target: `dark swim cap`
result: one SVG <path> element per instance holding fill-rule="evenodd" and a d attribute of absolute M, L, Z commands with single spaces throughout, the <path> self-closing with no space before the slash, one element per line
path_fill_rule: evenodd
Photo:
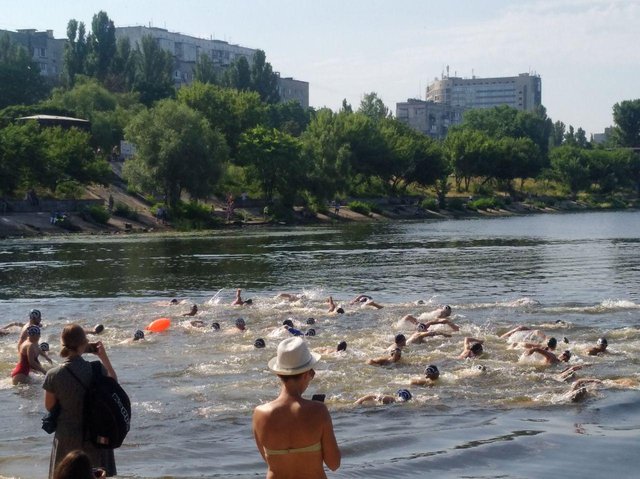
<path fill-rule="evenodd" d="M 211 325 L 212 329 L 216 330 L 220 330 L 220 326 L 218 322 L 213 322 Z"/>
<path fill-rule="evenodd" d="M 408 401 L 412 399 L 412 395 L 410 391 L 406 389 L 401 389 L 397 391 L 397 393 L 398 397 L 403 401 Z"/>
<path fill-rule="evenodd" d="M 340 314 L 344 314 L 344 309 L 341 307 L 340 307 L 336 309 L 336 313 Z"/>
<path fill-rule="evenodd" d="M 134 334 L 133 339 L 135 341 L 142 339 L 144 339 L 144 332 L 141 330 L 136 330 Z"/>
<path fill-rule="evenodd" d="M 239 328 L 246 326 L 245 320 L 242 318 L 237 318 L 235 321 L 235 325 Z"/>
<path fill-rule="evenodd" d="M 305 334 L 305 336 L 315 336 L 316 334 L 316 332 L 314 328 L 310 328 Z"/>
<path fill-rule="evenodd" d="M 252 299 L 248 299 L 244 301 L 243 304 L 251 305 L 252 303 Z"/>
<path fill-rule="evenodd" d="M 430 379 L 438 379 L 440 373 L 436 365 L 430 365 L 426 367 L 424 372 L 425 376 L 426 377 Z"/>
<path fill-rule="evenodd" d="M 423 332 L 427 331 L 428 327 L 427 325 L 423 323 L 419 323 L 417 329 L 419 332 Z"/>
<path fill-rule="evenodd" d="M 571 357 L 572 355 L 570 351 L 569 350 L 565 350 L 561 355 L 562 356 L 566 356 L 567 360 L 568 361 Z"/>
<path fill-rule="evenodd" d="M 597 346 L 600 347 L 606 348 L 608 346 L 608 342 L 606 338 L 604 337 L 602 337 L 597 340 Z"/>
<path fill-rule="evenodd" d="M 265 341 L 261 338 L 257 338 L 254 342 L 254 347 L 260 349 L 260 348 L 264 348 L 266 345 Z"/>
<path fill-rule="evenodd" d="M 337 351 L 345 351 L 347 348 L 347 343 L 346 341 L 342 341 L 338 344 L 337 349 Z"/>
<path fill-rule="evenodd" d="M 291 334 L 295 336 L 301 336 L 303 335 L 302 331 L 292 327 L 287 327 L 287 331 Z"/>
<path fill-rule="evenodd" d="M 41 342 L 39 346 L 41 351 L 45 352 L 49 351 L 50 347 L 48 343 L 46 342 Z"/>
<path fill-rule="evenodd" d="M 547 345 L 548 347 L 552 349 L 555 349 L 557 345 L 557 341 L 556 338 L 552 337 L 548 340 Z"/>
<path fill-rule="evenodd" d="M 94 333 L 97 334 L 99 334 L 103 332 L 104 330 L 104 326 L 102 324 L 98 324 L 94 329 Z"/>
<path fill-rule="evenodd" d="M 404 342 L 406 343 L 406 338 L 404 334 L 399 334 L 395 336 L 394 341 L 397 344 Z"/>
<path fill-rule="evenodd" d="M 476 355 L 482 354 L 483 350 L 483 347 L 481 343 L 475 343 L 471 346 L 470 351 Z"/>
<path fill-rule="evenodd" d="M 41 320 L 41 313 L 40 311 L 36 309 L 32 309 L 29 314 L 30 321 L 31 320 L 35 320 L 33 321 L 39 320 L 37 321 Z"/>
<path fill-rule="evenodd" d="M 27 335 L 30 336 L 40 335 L 41 333 L 41 331 L 39 327 L 34 325 L 27 327 Z"/>
<path fill-rule="evenodd" d="M 313 317 L 309 317 L 306 321 L 306 322 L 307 325 L 311 325 L 315 324 L 316 321 L 315 320 Z"/>
<path fill-rule="evenodd" d="M 285 319 L 282 324 L 285 326 L 293 327 L 294 326 L 292 320 L 290 319 Z"/>

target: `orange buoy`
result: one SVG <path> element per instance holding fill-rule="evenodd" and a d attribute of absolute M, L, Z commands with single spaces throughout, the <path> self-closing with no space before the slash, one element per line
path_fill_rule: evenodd
<path fill-rule="evenodd" d="M 152 332 L 160 332 L 164 331 L 171 326 L 171 320 L 168 318 L 158 318 L 150 323 L 145 329 Z"/>

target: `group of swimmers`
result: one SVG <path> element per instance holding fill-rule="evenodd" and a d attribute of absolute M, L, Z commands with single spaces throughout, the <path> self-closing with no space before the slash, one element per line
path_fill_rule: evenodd
<path fill-rule="evenodd" d="M 431 314 L 432 319 L 422 322 L 413 315 L 403 316 L 402 321 L 415 327 L 415 331 L 407 337 L 403 334 L 396 334 L 393 343 L 382 356 L 367 359 L 365 364 L 373 366 L 388 366 L 400 362 L 403 350 L 408 345 L 425 343 L 429 339 L 437 337 L 450 338 L 452 334 L 460 331 L 460 326 L 454 323 L 451 317 L 453 308 L 447 305 Z M 42 357 L 52 364 L 51 360 L 47 354 L 49 347 L 47 343 L 40 344 L 40 329 L 42 317 L 40 311 L 33 309 L 29 315 L 29 324 L 13 323 L 0 328 L 0 335 L 8 334 L 15 327 L 22 327 L 18 344 L 19 361 L 12 373 L 13 384 L 25 383 L 30 372 L 46 373 L 38 358 Z M 572 354 L 568 349 L 559 354 L 556 351 L 558 341 L 542 332 L 525 326 L 519 326 L 499 336 L 523 351 L 521 358 L 524 362 L 532 360 L 538 364 L 550 365 L 569 362 Z M 461 352 L 457 355 L 457 359 L 473 359 L 482 358 L 484 351 L 484 340 L 468 336 L 463 338 Z M 280 328 L 293 336 L 313 337 L 318 333 L 314 327 L 316 320 L 310 316 L 301 326 L 296 327 L 291 319 L 284 320 Z M 410 385 L 429 385 L 438 380 L 440 373 L 437 365 L 431 363 L 425 367 L 423 377 L 411 379 Z M 382 304 L 375 302 L 371 296 L 359 294 L 348 305 L 358 305 L 378 310 L 384 308 Z M 606 338 L 600 338 L 595 346 L 586 351 L 588 355 L 599 355 L 607 352 L 608 343 Z M 323 354 L 336 354 L 347 350 L 347 341 L 340 341 L 336 347 L 316 349 Z M 374 400 L 387 404 L 391 401 L 383 394 L 360 397 L 355 403 L 360 404 Z M 580 367 L 573 366 L 560 372 L 559 377 L 566 381 L 576 379 L 575 374 Z M 241 294 L 242 290 L 238 288 L 231 306 L 249 306 L 253 304 L 252 300 L 243 300 Z M 327 312 L 333 314 L 344 314 L 344 310 L 329 295 L 327 302 L 329 306 Z M 234 319 L 232 331 L 239 332 L 247 332 L 246 321 L 242 317 Z M 290 301 L 299 301 L 305 299 L 304 295 L 298 295 L 290 293 L 280 293 L 275 298 Z M 133 336 L 123 342 L 135 342 L 145 339 L 144 331 L 136 330 Z M 204 320 L 194 318 L 188 322 L 191 327 L 202 328 L 207 325 Z M 198 306 L 194 303 L 189 311 L 181 315 L 184 317 L 194 317 L 198 315 Z M 265 338 L 258 337 L 253 342 L 253 346 L 258 349 L 266 348 Z M 84 329 L 89 334 L 100 334 L 105 329 L 101 324 L 92 329 Z M 404 393 L 405 389 L 400 389 L 395 400 L 409 400 L 413 397 Z M 218 332 L 221 328 L 220 323 L 212 322 L 211 329 Z M 596 380 L 575 382 L 583 387 L 586 382 L 597 384 Z M 168 304 L 175 305 L 184 304 L 173 298 Z M 563 337 L 564 344 L 569 342 Z"/>

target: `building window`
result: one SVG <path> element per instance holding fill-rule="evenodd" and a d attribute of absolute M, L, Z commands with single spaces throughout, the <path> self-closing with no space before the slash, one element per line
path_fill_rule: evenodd
<path fill-rule="evenodd" d="M 38 48 L 36 49 L 39 56 L 40 57 L 46 57 L 46 48 Z"/>

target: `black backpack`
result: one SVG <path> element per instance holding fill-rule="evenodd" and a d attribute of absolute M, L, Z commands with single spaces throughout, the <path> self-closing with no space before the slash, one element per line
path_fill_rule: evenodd
<path fill-rule="evenodd" d="M 92 378 L 89 388 L 86 388 L 73 372 L 69 369 L 71 373 L 86 390 L 84 405 L 84 424 L 85 438 L 91 441 L 97 448 L 108 449 L 114 449 L 120 447 L 130 429 L 131 409 L 129 397 L 119 384 L 112 378 L 102 374 L 102 365 L 100 361 L 91 362 Z"/>

